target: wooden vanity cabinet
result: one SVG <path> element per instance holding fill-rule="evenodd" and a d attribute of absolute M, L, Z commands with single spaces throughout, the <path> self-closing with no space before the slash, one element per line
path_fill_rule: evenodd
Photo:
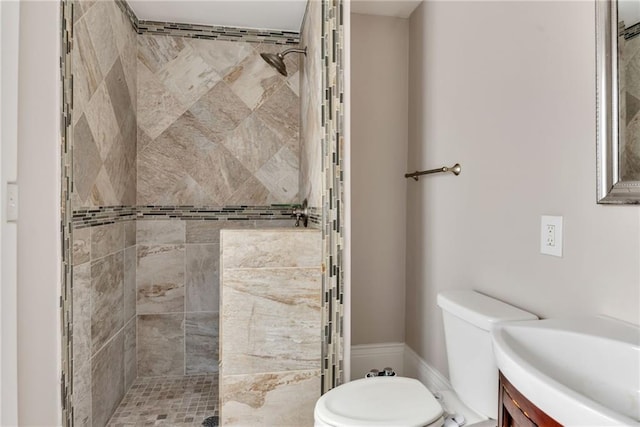
<path fill-rule="evenodd" d="M 499 376 L 499 402 L 498 427 L 554 427 L 562 425 L 546 414 L 527 399 L 508 381 L 500 371 Z"/>

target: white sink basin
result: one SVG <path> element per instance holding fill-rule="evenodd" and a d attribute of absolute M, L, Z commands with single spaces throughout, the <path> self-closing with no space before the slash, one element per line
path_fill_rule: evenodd
<path fill-rule="evenodd" d="M 640 426 L 640 327 L 602 316 L 499 323 L 492 331 L 493 347 L 498 367 L 512 384 L 533 403 L 561 424 L 568 426 Z"/>

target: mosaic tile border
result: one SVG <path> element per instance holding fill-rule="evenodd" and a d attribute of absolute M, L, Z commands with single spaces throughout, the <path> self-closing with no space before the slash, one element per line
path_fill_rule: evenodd
<path fill-rule="evenodd" d="M 72 403 L 73 393 L 73 370 L 72 357 L 73 351 L 72 328 L 72 297 L 71 234 L 72 226 L 71 203 L 71 175 L 70 152 L 72 133 L 71 127 L 72 93 L 73 88 L 72 84 L 71 61 L 72 52 L 73 6 L 71 0 L 60 0 L 60 9 L 61 30 L 60 39 L 61 129 L 61 218 L 60 230 L 62 242 L 62 249 L 60 312 L 62 333 L 61 353 L 61 383 L 62 425 L 67 426 L 73 425 L 73 407 Z"/>
<path fill-rule="evenodd" d="M 628 40 L 640 35 L 640 23 L 636 23 L 638 24 L 635 24 L 630 27 L 622 29 L 622 32 L 624 36 L 625 40 Z"/>
<path fill-rule="evenodd" d="M 296 205 L 249 206 L 247 205 L 235 206 L 211 207 L 205 206 L 200 207 L 190 206 L 162 206 L 149 205 L 145 206 L 109 206 L 74 210 L 73 215 L 73 226 L 77 229 L 136 219 L 168 219 L 224 221 L 229 220 L 284 220 L 293 219 L 291 214 Z"/>
<path fill-rule="evenodd" d="M 147 34 L 165 35 L 194 38 L 223 40 L 230 41 L 241 41 L 255 43 L 267 43 L 285 45 L 297 45 L 300 40 L 300 32 L 270 30 L 264 29 L 254 29 L 234 27 L 216 26 L 181 23 L 139 20 L 135 13 L 125 0 L 116 0 L 116 2 L 128 17 L 133 27 L 138 34 Z"/>
<path fill-rule="evenodd" d="M 343 302 L 344 288 L 343 252 L 344 244 L 344 214 L 342 209 L 344 197 L 343 165 L 344 141 L 344 98 L 343 94 L 344 82 L 343 53 L 344 40 L 343 9 L 343 0 L 322 0 L 322 86 L 325 97 L 322 102 L 322 116 L 324 136 L 322 146 L 322 165 L 324 174 L 322 215 L 323 259 L 325 266 L 323 273 L 323 307 L 322 311 L 324 331 L 322 347 L 322 393 L 326 392 L 344 382 L 344 343 L 343 326 L 344 306 Z"/>

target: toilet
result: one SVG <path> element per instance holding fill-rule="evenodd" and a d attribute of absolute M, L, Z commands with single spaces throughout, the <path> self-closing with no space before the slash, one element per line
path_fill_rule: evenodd
<path fill-rule="evenodd" d="M 381 377 L 360 379 L 343 384 L 326 393 L 317 401 L 314 412 L 315 427 L 354 427 L 358 426 L 417 427 L 495 426 L 498 412 L 498 370 L 495 364 L 490 335 L 492 325 L 499 322 L 521 320 L 535 320 L 537 316 L 472 290 L 449 290 L 438 293 L 437 304 L 442 310 L 446 346 L 452 390 L 442 391 L 437 398 L 418 380 L 402 377 Z"/>

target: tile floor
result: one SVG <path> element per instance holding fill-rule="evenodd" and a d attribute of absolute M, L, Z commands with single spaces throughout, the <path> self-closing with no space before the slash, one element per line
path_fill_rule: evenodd
<path fill-rule="evenodd" d="M 210 417 L 218 415 L 218 375 L 198 375 L 182 377 L 138 378 L 127 393 L 108 424 L 109 427 L 158 426 L 202 426 L 203 421 Z"/>

